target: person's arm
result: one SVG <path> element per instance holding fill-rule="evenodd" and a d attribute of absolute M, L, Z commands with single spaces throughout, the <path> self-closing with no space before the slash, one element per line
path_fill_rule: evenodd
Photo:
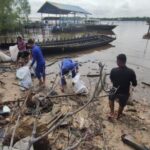
<path fill-rule="evenodd" d="M 78 64 L 79 63 L 75 62 L 74 63 L 75 72 L 78 73 L 79 67 L 78 68 Z"/>
<path fill-rule="evenodd" d="M 36 51 L 32 50 L 32 59 L 31 68 L 33 66 L 36 60 Z"/>
<path fill-rule="evenodd" d="M 110 79 L 112 83 L 113 81 L 113 68 L 110 73 Z"/>
<path fill-rule="evenodd" d="M 136 75 L 134 71 L 132 71 L 131 79 L 132 85 L 132 86 L 136 87 L 134 86 L 137 86 L 137 82 Z"/>
<path fill-rule="evenodd" d="M 60 71 L 61 85 L 61 91 L 64 92 L 64 87 L 66 84 L 65 76 L 64 75 L 63 70 L 62 66 L 63 68 L 63 60 L 60 65 Z"/>

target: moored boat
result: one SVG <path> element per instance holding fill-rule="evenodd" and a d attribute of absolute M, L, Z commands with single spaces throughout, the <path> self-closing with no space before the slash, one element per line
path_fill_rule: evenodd
<path fill-rule="evenodd" d="M 48 41 L 44 43 L 37 43 L 41 48 L 44 54 L 57 53 L 72 52 L 84 50 L 100 47 L 110 43 L 116 39 L 116 38 L 104 35 L 93 35 L 95 36 L 90 36 L 77 38 L 68 40 L 49 41 Z"/>
<path fill-rule="evenodd" d="M 98 24 L 100 25 L 86 25 L 86 29 L 89 30 L 95 30 L 93 31 L 97 30 L 95 31 L 102 30 L 111 30 L 109 31 L 113 30 L 116 26 L 116 25 L 102 24 Z"/>

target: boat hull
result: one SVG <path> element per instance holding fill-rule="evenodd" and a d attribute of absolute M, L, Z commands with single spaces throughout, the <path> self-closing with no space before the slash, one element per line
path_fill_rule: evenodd
<path fill-rule="evenodd" d="M 115 25 L 107 25 L 101 24 L 99 25 L 86 25 L 86 29 L 89 30 L 95 30 L 93 31 L 102 30 L 112 30 L 117 26 Z"/>
<path fill-rule="evenodd" d="M 62 44 L 58 45 L 60 44 L 56 45 L 39 45 L 41 48 L 44 54 L 60 53 L 76 52 L 77 51 L 87 50 L 100 47 L 108 44 L 115 40 L 116 39 L 111 37 L 105 36 L 103 37 L 107 38 L 106 37 L 108 38 L 104 40 L 104 38 L 102 37 L 94 41 L 87 41 L 80 43 L 81 42 L 77 43 L 63 44 Z"/>

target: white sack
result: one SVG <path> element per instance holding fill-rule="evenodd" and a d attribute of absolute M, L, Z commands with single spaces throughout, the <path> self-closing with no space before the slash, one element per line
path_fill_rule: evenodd
<path fill-rule="evenodd" d="M 7 55 L 0 51 L 0 62 L 7 62 L 11 61 L 11 57 L 10 57 Z"/>
<path fill-rule="evenodd" d="M 12 60 L 15 61 L 17 60 L 17 58 L 19 50 L 17 45 L 13 46 L 10 46 L 9 49 L 11 56 Z"/>
<path fill-rule="evenodd" d="M 28 90 L 31 86 L 32 88 L 32 82 L 30 70 L 28 66 L 24 66 L 24 67 L 19 68 L 16 73 L 16 77 L 20 80 L 20 85 L 23 86 L 22 88 L 21 86 L 21 90 L 25 90 L 24 89 L 23 87 L 27 88 Z"/>
<path fill-rule="evenodd" d="M 78 73 L 72 80 L 72 81 L 74 85 L 74 92 L 77 94 L 88 94 L 88 90 L 83 81 L 81 80 L 80 79 L 80 74 Z"/>
<path fill-rule="evenodd" d="M 35 76 L 36 75 L 35 71 L 36 67 L 36 61 L 31 68 L 30 70 L 31 74 Z M 29 66 L 30 67 L 32 63 L 32 59 L 31 61 L 30 59 L 26 66 Z"/>

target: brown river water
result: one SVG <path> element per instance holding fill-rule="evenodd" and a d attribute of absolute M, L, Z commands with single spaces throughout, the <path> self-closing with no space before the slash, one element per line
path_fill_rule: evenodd
<path fill-rule="evenodd" d="M 56 56 L 48 56 L 47 59 L 48 62 L 53 60 L 54 58 L 68 56 L 73 58 L 83 64 L 85 64 L 80 67 L 80 71 L 81 75 L 89 73 L 89 72 L 94 73 L 95 68 L 97 67 L 95 63 L 93 62 L 98 62 L 100 61 L 105 64 L 105 70 L 108 74 L 110 72 L 111 68 L 116 67 L 116 56 L 121 53 L 125 53 L 127 56 L 127 66 L 135 70 L 137 76 L 138 84 L 138 85 L 133 94 L 134 99 L 139 100 L 143 102 L 150 103 L 149 97 L 150 95 L 150 87 L 142 85 L 141 81 L 142 82 L 145 82 L 150 83 L 150 41 L 146 39 L 143 39 L 143 35 L 147 33 L 148 27 L 145 22 L 113 22 L 118 25 L 114 30 L 117 39 L 109 45 L 91 50 L 84 51 L 75 53 Z M 47 69 L 47 73 L 51 72 L 55 70 L 59 70 L 58 64 L 56 64 L 51 67 Z"/>

